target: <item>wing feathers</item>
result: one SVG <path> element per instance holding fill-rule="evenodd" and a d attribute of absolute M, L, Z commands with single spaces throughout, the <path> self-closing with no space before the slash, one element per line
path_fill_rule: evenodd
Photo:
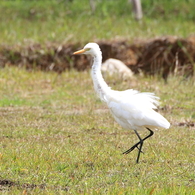
<path fill-rule="evenodd" d="M 155 111 L 153 110 L 156 109 L 159 104 L 159 97 L 157 97 L 152 93 L 146 93 L 148 92 L 141 93 L 135 90 L 127 90 L 122 92 L 118 91 L 111 91 L 115 93 L 113 95 L 112 93 L 112 98 L 108 98 L 108 106 L 110 109 L 114 117 L 119 124 L 125 128 L 134 128 L 139 129 L 139 127 L 148 126 L 154 126 L 166 128 L 169 128 L 170 125 L 168 121 L 161 115 Z"/>

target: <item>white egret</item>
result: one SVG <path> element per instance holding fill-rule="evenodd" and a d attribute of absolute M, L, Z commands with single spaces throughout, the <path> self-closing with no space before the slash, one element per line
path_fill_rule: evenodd
<path fill-rule="evenodd" d="M 154 132 L 150 129 L 153 128 L 160 127 L 168 129 L 170 127 L 170 123 L 161 115 L 154 110 L 159 103 L 158 100 L 159 98 L 152 93 L 144 92 L 140 92 L 136 90 L 131 89 L 123 91 L 119 91 L 113 90 L 107 85 L 102 76 L 101 72 L 102 58 L 102 54 L 98 44 L 94 43 L 88 43 L 84 48 L 74 53 L 74 55 L 79 54 L 85 54 L 93 56 L 93 63 L 91 72 L 94 88 L 98 95 L 101 100 L 106 103 L 112 114 L 117 123 L 126 129 L 133 129 L 139 139 L 139 141 L 129 149 L 122 154 L 128 154 L 136 148 L 138 149 L 138 154 L 136 162 L 139 163 L 140 154 L 142 151 L 143 142 L 148 138 L 152 136 Z M 138 133 L 138 130 L 142 130 L 145 129 L 149 130 L 149 135 L 142 139 Z"/>

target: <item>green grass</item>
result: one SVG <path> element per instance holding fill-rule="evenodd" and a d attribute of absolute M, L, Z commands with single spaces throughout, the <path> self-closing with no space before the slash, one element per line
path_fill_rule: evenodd
<path fill-rule="evenodd" d="M 167 85 L 157 77 L 145 77 L 137 76 L 137 80 L 123 82 L 110 77 L 107 81 L 113 89 L 122 90 L 133 88 L 142 91 L 154 92 L 161 97 L 161 106 L 159 111 L 171 122 L 171 128 L 167 130 L 162 129 L 155 132 L 154 136 L 145 142 L 139 165 L 135 163 L 137 151 L 125 156 L 121 154 L 138 140 L 132 131 L 123 130 L 115 123 L 106 106 L 99 101 L 94 94 L 90 74 L 86 72 L 77 72 L 73 70 L 59 75 L 53 72 L 26 71 L 22 69 L 6 66 L 0 73 L 0 114 L 1 118 L 0 133 L 0 180 L 8 180 L 15 183 L 11 186 L 0 186 L 1 194 L 122 194 L 138 195 L 142 194 L 155 195 L 195 194 L 195 173 L 194 152 L 195 148 L 194 141 L 195 133 L 193 124 L 195 120 L 194 108 L 195 88 L 194 78 L 188 79 L 171 76 Z M 126 5 L 126 1 L 98 1 L 96 13 L 92 14 L 87 0 L 74 0 L 72 4 L 64 1 L 16 1 L 0 1 L 0 8 L 1 15 L 0 22 L 0 43 L 14 46 L 35 43 L 45 44 L 49 42 L 66 43 L 73 43 L 94 41 L 102 39 L 111 39 L 126 38 L 130 41 L 137 39 L 146 39 L 158 36 L 171 35 L 186 37 L 195 32 L 194 23 L 195 19 L 194 0 L 182 1 L 183 0 L 143 1 L 144 17 L 141 23 L 135 22 L 131 14 L 131 7 Z M 147 132 L 141 132 L 142 137 Z"/>
<path fill-rule="evenodd" d="M 179 77 L 170 77 L 168 85 L 156 77 L 146 78 L 138 77 L 137 81 L 130 81 L 124 82 L 110 78 L 107 82 L 115 89 L 123 90 L 129 88 L 133 88 L 143 91 L 155 92 L 160 97 L 162 102 L 160 111 L 172 124 L 169 130 L 156 130 L 153 137 L 146 141 L 140 163 L 135 165 L 137 150 L 125 156 L 121 154 L 138 140 L 132 131 L 123 130 L 116 124 L 105 106 L 94 95 L 91 78 L 88 72 L 78 72 L 74 71 L 66 72 L 59 76 L 55 73 L 46 73 L 37 71 L 29 72 L 22 69 L 8 67 L 0 71 L 1 84 L 0 89 L 0 112 L 1 118 L 0 145 L 0 180 L 7 179 L 19 184 L 9 188 L 4 186 L 1 194 L 19 194 L 23 193 L 34 194 L 137 194 L 195 194 L 194 183 L 195 172 L 194 153 L 194 141 L 195 133 L 194 128 L 186 125 L 195 121 L 194 109 L 195 85 L 194 80 L 184 80 Z M 26 184 L 38 186 L 25 188 Z M 178 126 L 181 122 L 186 126 Z M 141 132 L 142 137 L 147 132 Z"/>
<path fill-rule="evenodd" d="M 125 38 L 131 41 L 144 38 L 146 39 L 158 36 L 174 35 L 181 37 L 187 37 L 192 34 L 194 34 L 195 28 L 194 23 L 195 19 L 194 6 L 194 0 L 182 1 L 184 0 L 173 0 L 155 1 L 147 0 L 142 2 L 143 6 L 144 17 L 141 23 L 135 21 L 132 15 L 132 10 L 131 5 L 127 4 L 127 1 L 120 0 L 114 1 L 97 1 L 97 5 L 96 12 L 92 15 L 88 0 L 75 0 L 71 3 L 67 3 L 67 1 L 59 1 L 55 0 L 45 1 L 25 1 L 18 0 L 14 1 L 0 1 L 0 12 L 3 13 L 0 19 L 0 42 L 8 44 L 22 44 L 54 42 L 59 43 L 76 43 L 80 42 L 85 43 L 91 41 L 95 41 L 103 39 L 112 39 Z"/>

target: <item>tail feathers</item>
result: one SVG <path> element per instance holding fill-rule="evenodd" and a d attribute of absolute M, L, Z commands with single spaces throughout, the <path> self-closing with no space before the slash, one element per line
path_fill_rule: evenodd
<path fill-rule="evenodd" d="M 161 115 L 160 114 L 161 120 L 160 119 L 158 123 L 159 127 L 161 127 L 167 129 L 169 129 L 170 125 L 170 123 Z"/>

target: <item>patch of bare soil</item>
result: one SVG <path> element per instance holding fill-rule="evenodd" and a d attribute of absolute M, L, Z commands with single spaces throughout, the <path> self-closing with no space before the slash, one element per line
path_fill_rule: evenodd
<path fill-rule="evenodd" d="M 186 121 L 188 122 L 179 122 L 178 125 L 179 126 L 191 127 L 195 127 L 195 123 L 190 121 Z"/>
<path fill-rule="evenodd" d="M 109 58 L 115 58 L 122 61 L 135 73 L 142 71 L 143 73 L 152 75 L 161 73 L 165 81 L 170 73 L 179 74 L 190 76 L 194 74 L 195 52 L 195 36 L 191 36 L 186 39 L 170 36 L 144 41 L 138 41 L 131 43 L 127 40 L 101 41 L 98 42 L 103 54 L 103 62 Z M 13 65 L 25 67 L 28 69 L 34 69 L 34 68 L 46 71 L 55 71 L 60 73 L 67 69 L 74 68 L 80 71 L 90 68 L 90 58 L 84 55 L 78 56 L 72 56 L 73 52 L 84 46 L 78 43 L 76 44 L 59 45 L 53 44 L 42 45 L 38 44 L 33 44 L 26 46 L 12 46 L 0 45 L 0 66 L 3 67 L 6 65 Z"/>
<path fill-rule="evenodd" d="M 16 185 L 16 183 L 12 181 L 8 180 L 0 180 L 0 186 L 7 186 L 8 187 Z M 1 188 L 0 187 L 0 189 L 1 189 Z"/>
<path fill-rule="evenodd" d="M 23 190 L 23 193 L 21 194 L 27 194 L 27 191 L 30 190 L 37 188 L 42 189 L 42 190 L 46 189 L 46 186 L 48 189 L 48 185 L 47 187 L 46 184 L 33 184 L 25 183 L 21 184 L 18 182 L 14 182 L 10 180 L 5 179 L 1 180 L 0 178 L 0 192 L 3 191 L 9 191 L 11 187 L 16 187 L 21 190 Z M 67 186 L 49 186 L 50 189 L 66 191 L 69 191 L 70 188 Z"/>
<path fill-rule="evenodd" d="M 4 179 L 5 180 L 0 180 L 0 191 L 7 190 L 8 190 L 8 188 L 16 186 L 16 187 L 24 189 L 28 189 L 39 188 L 43 189 L 47 186 L 44 184 L 38 184 L 40 185 L 33 184 L 29 184 L 27 183 L 21 184 L 18 182 L 14 182 L 10 180 Z"/>

